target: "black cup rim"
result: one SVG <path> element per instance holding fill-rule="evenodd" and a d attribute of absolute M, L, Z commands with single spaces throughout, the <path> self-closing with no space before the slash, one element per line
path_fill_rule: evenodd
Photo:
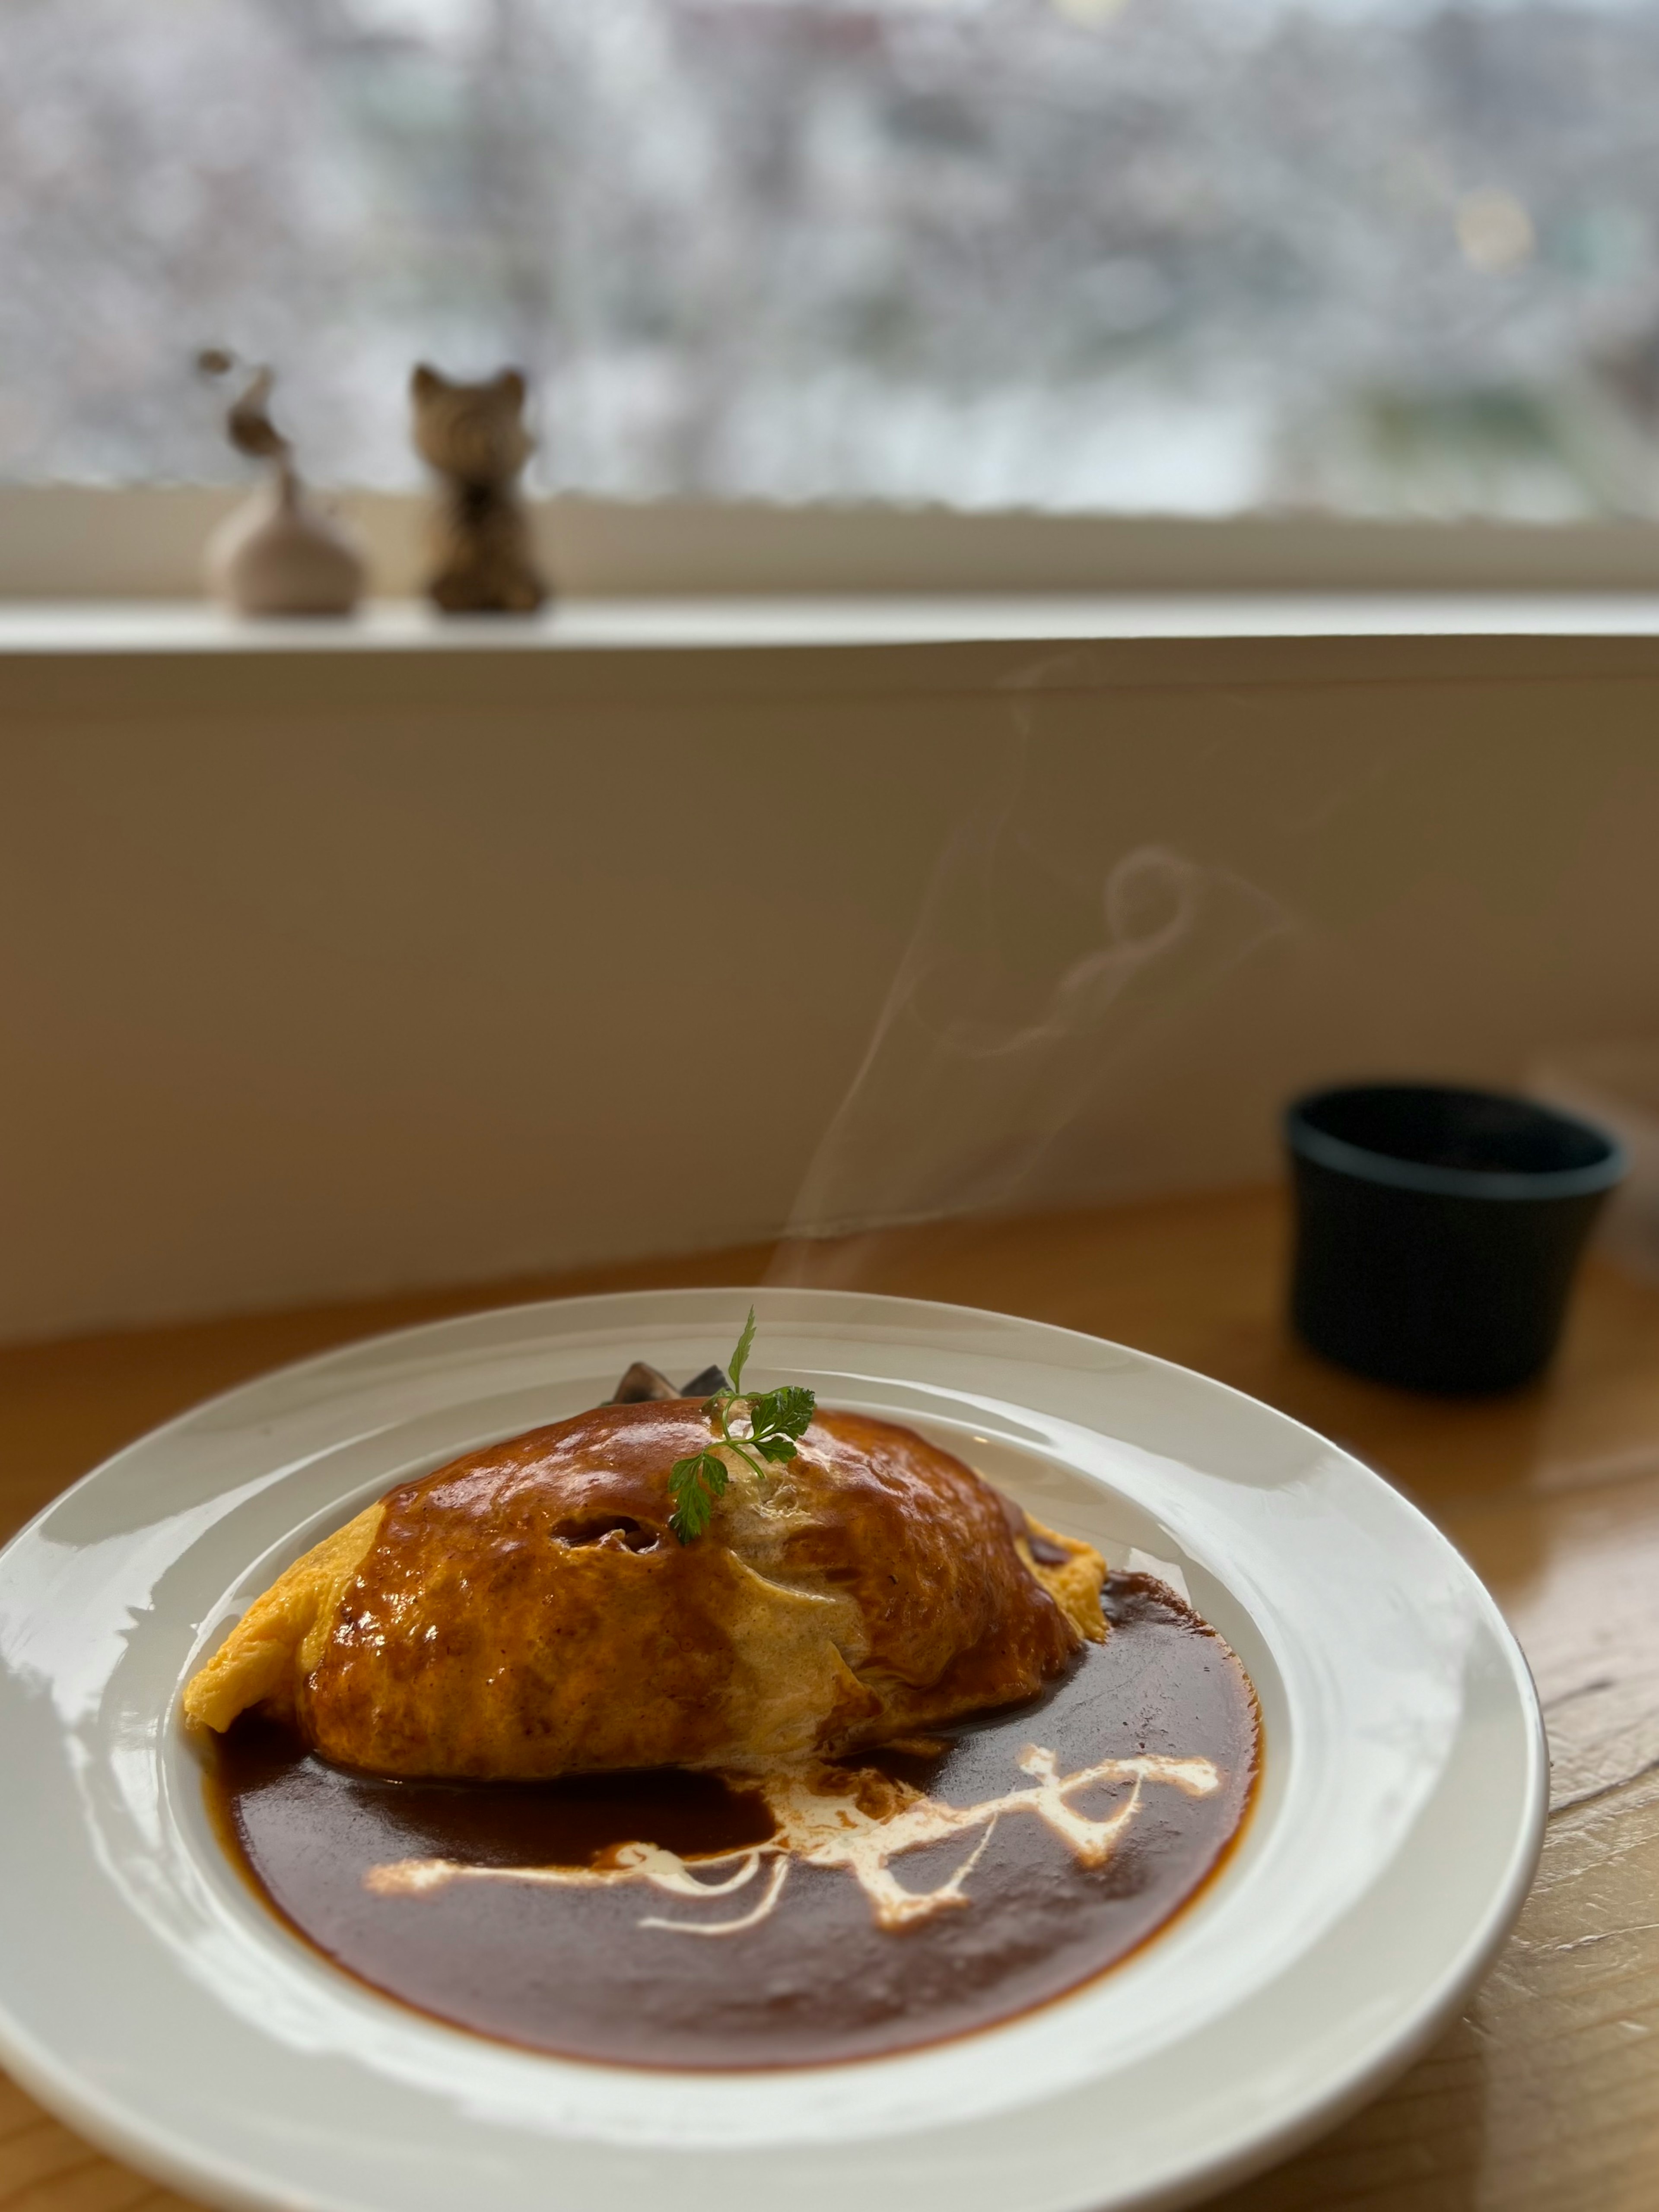
<path fill-rule="evenodd" d="M 1624 1148 L 1607 1130 L 1577 1115 L 1529 1098 L 1467 1086 L 1419 1083 L 1376 1082 L 1328 1086 L 1302 1095 L 1285 1109 L 1283 1130 L 1291 1153 L 1336 1173 L 1386 1187 L 1431 1195 L 1501 1202 L 1550 1200 L 1602 1193 L 1622 1181 L 1628 1165 Z M 1534 1172 L 1451 1168 L 1408 1161 L 1339 1139 L 1316 1127 L 1307 1116 L 1321 1106 L 1350 1097 L 1403 1091 L 1526 1108 L 1539 1116 L 1589 1135 L 1605 1149 L 1602 1159 L 1578 1168 Z"/>

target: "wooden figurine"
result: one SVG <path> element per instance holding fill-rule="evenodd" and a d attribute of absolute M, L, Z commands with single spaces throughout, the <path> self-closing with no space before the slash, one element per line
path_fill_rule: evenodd
<path fill-rule="evenodd" d="M 447 613 L 532 612 L 544 602 L 548 589 L 534 562 L 527 520 L 514 484 L 534 445 L 521 419 L 526 387 L 521 373 L 509 368 L 482 384 L 455 383 L 425 364 L 416 367 L 411 378 L 415 443 L 420 454 L 443 480 L 436 529 L 437 566 L 427 586 L 429 598 Z"/>
<path fill-rule="evenodd" d="M 269 465 L 266 481 L 213 532 L 205 550 L 209 590 L 241 614 L 251 616 L 341 616 L 354 611 L 366 580 L 364 561 L 348 532 L 305 492 L 294 465 L 291 445 L 270 420 L 269 404 L 275 374 L 266 366 L 247 371 L 249 380 L 228 410 L 225 427 L 236 451 Z M 238 366 L 233 355 L 213 349 L 198 356 L 201 371 L 214 377 L 228 374 Z"/>

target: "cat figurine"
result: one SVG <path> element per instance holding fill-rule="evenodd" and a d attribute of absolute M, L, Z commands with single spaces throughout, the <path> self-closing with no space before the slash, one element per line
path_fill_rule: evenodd
<path fill-rule="evenodd" d="M 533 612 L 545 602 L 548 589 L 533 558 L 528 522 L 514 484 L 534 447 L 522 419 L 526 386 L 521 373 L 510 368 L 482 383 L 454 382 L 423 363 L 415 368 L 411 380 L 414 441 L 421 456 L 443 480 L 436 526 L 437 565 L 426 589 L 436 606 L 449 613 Z"/>

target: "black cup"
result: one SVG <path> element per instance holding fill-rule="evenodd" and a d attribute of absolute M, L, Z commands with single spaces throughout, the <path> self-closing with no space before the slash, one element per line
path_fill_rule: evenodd
<path fill-rule="evenodd" d="M 1293 1322 L 1308 1344 L 1330 1359 L 1374 1379 L 1425 1391 L 1477 1394 L 1513 1388 L 1537 1374 L 1554 1351 L 1575 1267 L 1595 1217 L 1626 1164 L 1618 1143 L 1589 1123 L 1521 1098 L 1459 1088 L 1376 1083 L 1321 1091 L 1293 1103 L 1285 1116 L 1297 1212 L 1291 1300 Z"/>

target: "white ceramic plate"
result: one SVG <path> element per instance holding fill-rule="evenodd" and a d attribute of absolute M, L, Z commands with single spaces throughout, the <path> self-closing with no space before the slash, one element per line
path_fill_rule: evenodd
<path fill-rule="evenodd" d="M 467 1449 L 594 1404 L 635 1356 L 681 1375 L 727 1352 L 748 1294 L 711 1291 L 623 1295 L 491 1312 L 368 1342 L 281 1372 L 212 1401 L 125 1450 L 57 1501 L 0 1556 L 0 2057 L 34 2093 L 88 2136 L 187 2192 L 227 2206 L 440 2212 L 488 2200 L 496 2212 L 756 2212 L 786 2202 L 794 2212 L 1042 2212 L 1184 2203 L 1286 2153 L 1377 2087 L 1447 2021 L 1512 1922 L 1534 1868 L 1546 1797 L 1542 1730 L 1525 1664 L 1484 1589 L 1432 1527 L 1366 1468 L 1285 1417 L 1200 1376 L 1097 1340 L 1007 1316 L 855 1294 L 763 1290 L 756 1382 L 806 1381 L 826 1401 L 910 1420 L 1120 1565 L 1133 1548 L 1172 1562 L 1250 1671 L 1266 1719 L 1266 1775 L 1245 1841 L 1193 1909 L 1117 1971 L 1004 2027 L 898 2057 L 766 2075 L 648 2074 L 540 2057 L 446 2029 L 337 1974 L 268 1915 L 227 1863 L 207 1824 L 196 1761 L 176 1720 L 179 1685 L 249 1598 L 302 1549 L 385 1488 Z"/>

